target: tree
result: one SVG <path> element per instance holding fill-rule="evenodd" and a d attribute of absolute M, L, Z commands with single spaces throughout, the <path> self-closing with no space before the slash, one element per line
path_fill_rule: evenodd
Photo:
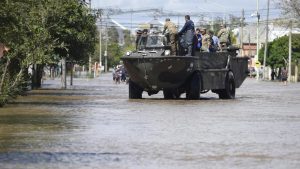
<path fill-rule="evenodd" d="M 56 43 L 55 40 L 50 37 L 46 27 L 45 28 L 44 16 L 47 15 L 47 10 L 43 7 L 45 7 L 44 1 L 36 2 L 32 0 L 23 1 L 17 0 L 13 2 L 4 1 L 0 5 L 0 30 L 1 34 L 0 41 L 5 42 L 11 49 L 8 55 L 2 60 L 3 64 L 0 63 L 0 70 L 2 77 L 0 88 L 1 97 L 0 104 L 6 101 L 8 98 L 13 97 L 21 91 L 22 84 L 27 81 L 28 76 L 25 76 L 24 72 L 28 70 L 29 65 L 39 63 L 43 63 L 47 61 L 51 62 L 51 52 Z"/>
<path fill-rule="evenodd" d="M 275 68 L 286 67 L 286 62 L 288 59 L 288 44 L 289 38 L 288 36 L 285 36 L 278 38 L 273 41 L 268 43 L 268 55 L 266 61 L 266 66 L 270 66 L 271 68 Z M 293 34 L 292 37 L 292 50 L 293 48 L 292 57 L 292 62 L 296 63 L 299 61 L 300 57 L 300 34 Z M 264 48 L 265 47 L 262 47 L 259 52 L 259 61 L 263 63 Z"/>
<path fill-rule="evenodd" d="M 300 17 L 300 1 L 298 0 L 281 0 L 278 4 L 281 9 L 282 9 L 284 14 L 291 17 L 298 18 Z"/>
<path fill-rule="evenodd" d="M 0 106 L 10 98 L 14 97 L 22 91 L 22 86 L 28 79 L 27 71 L 29 66 L 33 66 L 32 82 L 38 87 L 42 76 L 41 72 L 45 64 L 56 64 L 61 57 L 66 57 L 79 63 L 85 62 L 90 54 L 94 52 L 96 38 L 96 31 L 95 18 L 89 14 L 87 7 L 83 5 L 77 0 L 67 0 L 62 2 L 54 0 L 19 0 L 9 1 L 0 1 L 0 33 L 1 31 L 0 41 L 6 44 L 11 49 L 7 55 L 0 60 Z"/>
<path fill-rule="evenodd" d="M 66 46 L 63 48 L 59 47 L 55 49 L 55 54 L 59 55 L 60 57 L 64 57 L 70 60 L 80 62 L 87 63 L 89 56 L 94 53 L 95 49 L 95 45 L 97 42 L 97 28 L 95 24 L 95 17 L 90 14 L 87 8 L 76 0 L 67 0 L 63 1 L 54 1 L 49 9 L 53 9 L 47 19 L 47 24 L 49 28 L 50 35 L 56 39 L 57 39 L 59 43 L 62 43 Z"/>

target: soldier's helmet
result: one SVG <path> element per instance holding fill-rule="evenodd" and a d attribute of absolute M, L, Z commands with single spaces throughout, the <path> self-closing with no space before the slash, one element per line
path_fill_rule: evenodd
<path fill-rule="evenodd" d="M 148 29 L 145 29 L 141 32 L 145 33 L 148 33 Z"/>
<path fill-rule="evenodd" d="M 206 29 L 207 28 L 204 27 L 200 28 L 200 32 L 204 32 L 205 31 L 206 33 Z"/>

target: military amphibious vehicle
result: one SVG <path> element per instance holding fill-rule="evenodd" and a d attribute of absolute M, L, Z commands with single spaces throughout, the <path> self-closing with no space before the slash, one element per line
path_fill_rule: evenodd
<path fill-rule="evenodd" d="M 218 95 L 220 99 L 235 99 L 236 88 L 240 87 L 247 76 L 248 72 L 248 58 L 242 57 L 238 57 L 236 53 L 236 48 L 229 48 L 225 51 L 212 53 L 206 52 L 199 52 L 194 54 L 194 56 L 185 56 L 181 54 L 183 56 L 174 56 L 170 55 L 170 46 L 166 45 L 164 36 L 155 34 L 142 38 L 135 52 L 127 52 L 127 54 L 121 58 L 130 77 L 129 84 L 129 99 L 138 99 L 142 98 L 142 93 L 146 92 L 150 95 L 156 94 L 160 91 L 163 91 L 164 99 L 174 99 L 179 98 L 182 94 L 186 93 L 186 99 L 192 100 L 199 99 L 201 94 L 205 93 L 210 90 Z"/>

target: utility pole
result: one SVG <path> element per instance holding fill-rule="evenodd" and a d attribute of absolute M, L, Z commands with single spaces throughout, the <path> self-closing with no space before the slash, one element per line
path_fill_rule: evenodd
<path fill-rule="evenodd" d="M 89 74 L 91 74 L 92 70 L 91 71 L 92 66 L 92 62 L 91 64 L 92 60 L 91 56 L 89 56 Z M 89 0 L 89 9 L 91 13 L 91 0 Z"/>
<path fill-rule="evenodd" d="M 100 11 L 102 10 L 98 11 L 100 24 L 99 37 L 99 70 L 100 68 L 99 73 L 99 77 L 101 73 L 102 61 L 102 17 L 101 19 L 102 15 L 102 11 Z"/>
<path fill-rule="evenodd" d="M 292 47 L 292 21 L 290 21 L 289 26 L 290 26 L 289 35 L 289 50 L 288 65 L 288 82 L 291 82 L 291 64 L 292 50 L 291 51 Z"/>
<path fill-rule="evenodd" d="M 133 24 L 132 26 L 133 22 L 132 24 L 133 20 L 133 17 L 132 19 L 133 15 L 133 11 L 132 8 L 130 13 L 131 15 L 131 27 L 130 31 L 133 32 L 132 30 L 133 28 Z"/>
<path fill-rule="evenodd" d="M 241 56 L 244 56 L 243 47 L 243 30 L 245 17 L 244 16 L 244 8 L 242 11 L 241 26 L 241 31 L 240 44 L 241 52 Z"/>
<path fill-rule="evenodd" d="M 269 23 L 269 8 L 270 0 L 268 0 L 267 10 L 267 14 L 266 29 L 266 34 L 265 45 L 264 52 L 263 67 L 263 79 L 266 80 L 266 61 L 268 46 L 269 29 L 268 25 L 269 27 L 268 21 Z"/>
<path fill-rule="evenodd" d="M 107 65 L 107 52 L 108 38 L 108 32 L 107 28 L 108 30 L 107 25 L 107 21 L 106 23 L 106 37 L 105 50 L 104 56 L 105 58 L 105 72 L 109 71 L 108 70 Z"/>
<path fill-rule="evenodd" d="M 257 38 L 256 53 L 255 62 L 257 62 L 259 57 L 258 58 L 259 52 L 259 21 L 260 17 L 259 10 L 259 0 L 257 0 L 257 9 L 256 13 L 257 19 Z M 259 70 L 257 67 L 257 70 L 256 79 L 259 80 Z"/>

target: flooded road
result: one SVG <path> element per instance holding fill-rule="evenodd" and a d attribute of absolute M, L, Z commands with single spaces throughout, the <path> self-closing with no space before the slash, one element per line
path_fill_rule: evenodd
<path fill-rule="evenodd" d="M 286 87 L 277 82 L 258 82 L 254 79 L 247 79 L 237 91 L 237 98 L 233 100 L 219 100 L 216 94 L 210 93 L 202 95 L 200 100 L 190 101 L 184 99 L 176 100 L 163 100 L 162 93 L 152 96 L 142 95 L 146 99 L 134 100 L 128 100 L 128 86 L 124 84 L 117 85 L 112 83 L 110 74 L 104 74 L 100 78 L 92 80 L 82 79 L 75 79 L 75 86 L 68 90 L 59 90 L 59 80 L 47 80 L 44 85 L 44 89 L 33 91 L 26 96 L 19 97 L 16 101 L 0 109 L 0 169 L 65 168 L 138 169 L 184 169 L 207 168 L 221 169 L 228 168 L 264 168 L 296 169 L 300 168 L 300 84 L 290 84 Z"/>

